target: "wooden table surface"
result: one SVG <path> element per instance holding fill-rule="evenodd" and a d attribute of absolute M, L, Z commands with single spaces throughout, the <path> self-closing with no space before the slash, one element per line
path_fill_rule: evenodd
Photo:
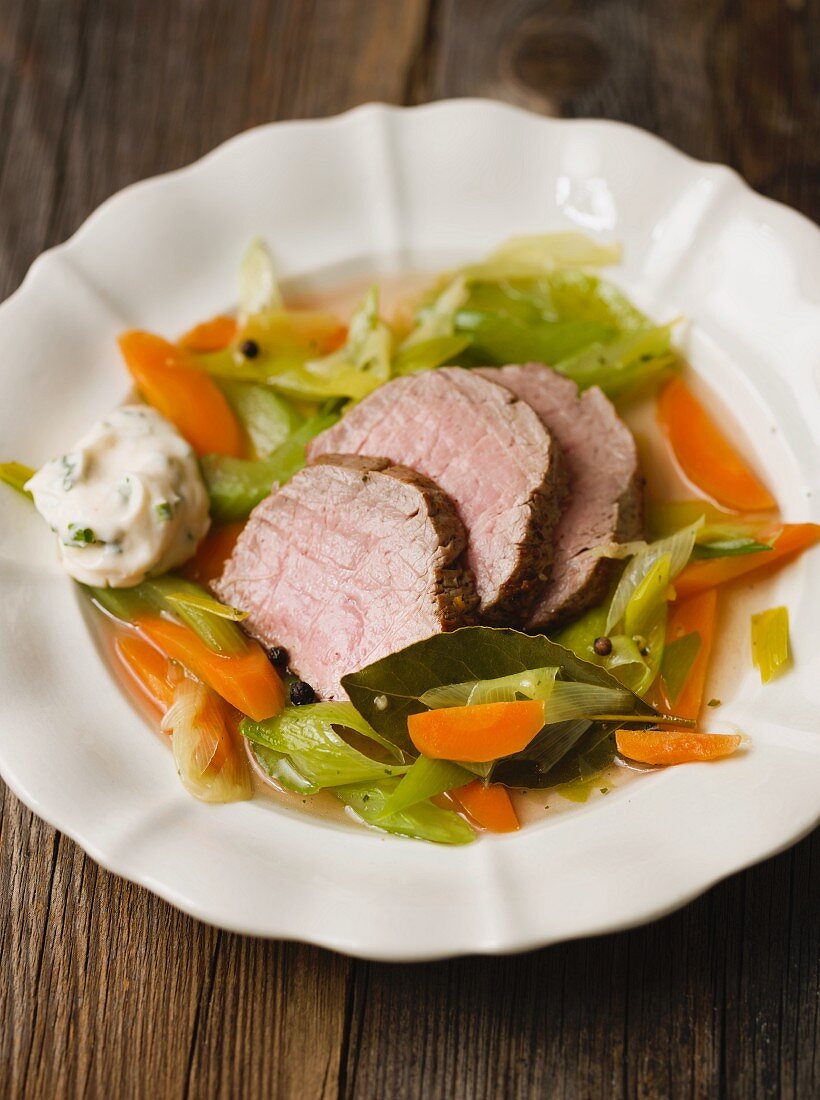
<path fill-rule="evenodd" d="M 515 957 L 396 967 L 355 962 L 310 947 L 252 940 L 202 926 L 144 891 L 106 874 L 4 790 L 0 826 L 0 1095 L 7 1097 L 529 1097 L 815 1097 L 820 1095 L 820 838 L 817 833 L 776 859 L 731 878 L 682 911 L 646 928 Z M 369 99 L 408 104 L 460 94 L 500 97 L 546 113 L 624 119 L 658 133 L 696 157 L 729 162 L 758 190 L 820 217 L 820 121 L 817 104 L 820 4 L 814 0 L 645 0 L 122 0 L 0 0 L 0 298 L 11 292 L 41 249 L 65 239 L 106 196 L 137 179 L 185 164 L 243 128 L 274 119 L 328 115 Z"/>

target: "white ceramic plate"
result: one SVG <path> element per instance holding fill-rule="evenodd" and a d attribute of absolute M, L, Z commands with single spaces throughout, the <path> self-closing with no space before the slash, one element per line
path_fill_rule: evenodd
<path fill-rule="evenodd" d="M 3 455 L 37 464 L 59 450 L 123 397 L 127 384 L 113 342 L 124 326 L 140 326 L 172 334 L 232 304 L 237 263 L 249 239 L 260 234 L 273 243 L 283 274 L 311 283 L 371 272 L 391 272 L 480 255 L 511 234 L 573 227 L 624 243 L 625 261 L 614 277 L 655 315 L 684 314 L 692 320 L 687 349 L 694 365 L 744 424 L 789 519 L 820 519 L 820 233 L 803 217 L 752 192 L 729 170 L 696 162 L 637 129 L 609 122 L 548 120 L 488 101 L 454 101 L 408 110 L 367 106 L 332 120 L 275 124 L 238 136 L 190 168 L 129 188 L 104 204 L 69 242 L 39 258 L 19 291 L 0 308 L 0 437 Z M 37 813 L 81 844 L 94 859 L 199 918 L 239 932 L 305 940 L 366 957 L 396 960 L 510 951 L 621 928 L 657 917 L 697 895 L 717 880 L 792 843 L 816 824 L 820 807 L 820 660 L 816 629 L 820 608 L 816 553 L 808 555 L 774 582 L 766 599 L 791 607 L 795 669 L 763 690 L 750 668 L 720 714 L 754 735 L 753 749 L 721 764 L 670 769 L 512 836 L 486 837 L 467 848 L 449 849 L 334 825 L 259 801 L 220 807 L 201 806 L 182 791 L 165 744 L 151 736 L 100 660 L 71 584 L 58 572 L 49 535 L 24 502 L 5 491 L 0 496 L 0 771 L 15 793 Z"/>

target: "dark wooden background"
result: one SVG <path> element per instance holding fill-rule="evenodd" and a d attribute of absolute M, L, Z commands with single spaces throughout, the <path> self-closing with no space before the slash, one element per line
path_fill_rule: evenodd
<path fill-rule="evenodd" d="M 552 948 L 520 957 L 395 967 L 355 962 L 305 946 L 255 941 L 207 928 L 94 866 L 74 844 L 42 823 L 5 791 L 0 825 L 0 1095 L 11 1097 L 453 1097 L 818 1097 L 820 1091 L 820 835 L 721 885 L 680 913 L 641 930 Z M 370 99 L 409 104 L 458 94 L 501 97 L 547 113 L 625 119 L 662 135 L 691 154 L 732 163 L 759 190 L 820 218 L 820 119 L 817 106 L 820 3 L 810 0 L 192 0 L 0 0 L 0 298 L 13 290 L 40 250 L 65 238 L 109 194 L 134 180 L 184 164 L 245 127 L 275 119 L 330 114 Z"/>

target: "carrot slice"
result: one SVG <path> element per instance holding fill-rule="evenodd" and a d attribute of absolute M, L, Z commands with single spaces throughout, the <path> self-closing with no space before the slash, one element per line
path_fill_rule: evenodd
<path fill-rule="evenodd" d="M 712 734 L 658 730 L 620 729 L 616 734 L 616 742 L 619 753 L 630 760 L 651 765 L 670 765 L 718 759 L 733 754 L 741 744 L 742 738 L 738 735 Z"/>
<path fill-rule="evenodd" d="M 199 454 L 217 453 L 240 457 L 243 452 L 243 440 L 239 425 L 227 401 L 212 379 L 203 371 L 195 367 L 188 352 L 150 333 L 133 330 L 120 335 L 118 342 L 128 369 L 145 399 L 172 422 Z"/>
<path fill-rule="evenodd" d="M 785 524 L 770 551 L 724 558 L 706 559 L 692 562 L 679 574 L 674 583 L 678 599 L 684 599 L 710 588 L 732 581 L 751 572 L 782 564 L 807 548 L 820 541 L 820 524 L 803 523 L 799 524 Z"/>
<path fill-rule="evenodd" d="M 670 699 L 668 708 L 680 717 L 696 719 L 701 711 L 706 676 L 715 630 L 717 595 L 715 590 L 711 589 L 682 600 L 671 602 L 667 630 L 667 644 L 695 631 L 700 637 L 700 646 L 679 696 L 673 703 Z"/>
<path fill-rule="evenodd" d="M 544 706 L 541 700 L 526 700 L 437 709 L 410 715 L 408 719 L 408 729 L 411 740 L 419 752 L 431 758 L 470 762 L 487 762 L 522 750 L 544 725 Z"/>
<path fill-rule="evenodd" d="M 169 657 L 176 660 L 240 711 L 255 721 L 262 721 L 280 712 L 285 705 L 285 694 L 283 682 L 258 644 L 249 640 L 245 651 L 235 655 L 220 655 L 208 648 L 195 633 L 182 624 L 158 617 L 146 617 L 138 620 L 136 624 L 143 634 Z"/>
<path fill-rule="evenodd" d="M 449 793 L 459 806 L 480 826 L 490 831 L 500 833 L 517 831 L 521 826 L 507 789 L 501 784 L 492 784 L 486 785 L 478 779 L 461 787 L 453 789 Z"/>
<path fill-rule="evenodd" d="M 213 527 L 200 543 L 194 556 L 179 570 L 188 579 L 205 586 L 221 575 L 226 561 L 231 556 L 239 536 L 244 528 L 244 521 Z"/>
<path fill-rule="evenodd" d="M 167 657 L 148 642 L 136 635 L 130 634 L 116 638 L 115 651 L 121 663 L 158 708 L 163 712 L 172 705 L 174 694 L 174 680 L 171 663 Z"/>
<path fill-rule="evenodd" d="M 223 314 L 195 326 L 180 336 L 177 342 L 180 347 L 196 352 L 204 353 L 222 350 L 230 345 L 236 337 L 238 328 L 235 318 Z"/>
<path fill-rule="evenodd" d="M 776 507 L 776 500 L 748 466 L 682 380 L 676 377 L 663 388 L 658 401 L 658 417 L 681 471 L 696 488 L 721 505 L 736 511 L 765 511 Z"/>

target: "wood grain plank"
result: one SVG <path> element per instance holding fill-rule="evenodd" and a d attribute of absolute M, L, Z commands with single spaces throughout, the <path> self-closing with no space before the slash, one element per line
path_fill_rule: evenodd
<path fill-rule="evenodd" d="M 209 929 L 101 870 L 3 790 L 0 829 L 0 1095 L 10 1096 L 528 1097 L 812 1097 L 820 1093 L 820 839 L 817 834 L 782 856 L 722 884 L 683 911 L 644 929 L 507 959 L 467 959 L 413 968 L 354 963 L 308 947 L 254 941 Z M 820 118 L 816 109 L 820 7 L 817 0 L 764 4 L 703 0 L 661 5 L 639 0 L 384 0 L 372 5 L 349 0 L 141 0 L 139 5 L 90 0 L 5 0 L 0 7 L 0 296 L 13 290 L 38 252 L 68 235 L 111 192 L 138 178 L 185 164 L 231 134 L 268 119 L 330 114 L 367 99 L 419 102 L 448 95 L 494 95 L 550 113 L 623 118 L 658 132 L 695 155 L 732 162 L 764 191 L 820 216 Z"/>

